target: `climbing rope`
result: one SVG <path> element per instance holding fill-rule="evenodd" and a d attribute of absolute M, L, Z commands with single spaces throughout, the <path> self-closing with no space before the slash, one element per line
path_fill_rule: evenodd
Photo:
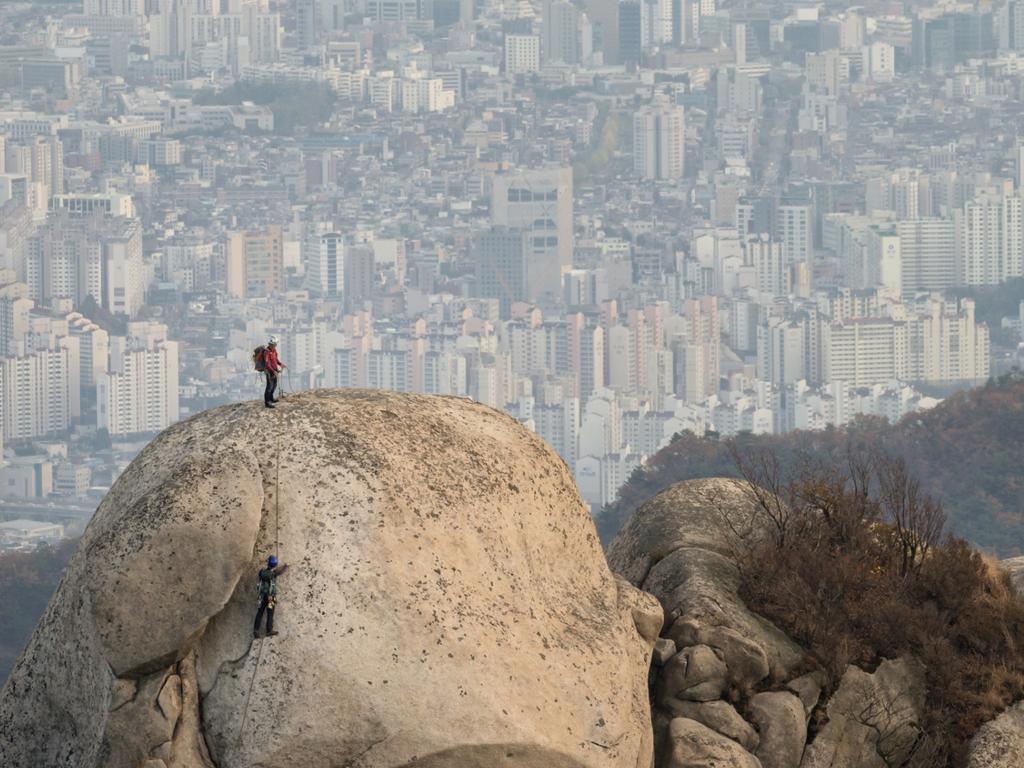
<path fill-rule="evenodd" d="M 280 486 L 279 482 L 280 470 L 280 443 L 278 442 L 276 446 L 275 492 L 275 556 L 280 557 L 279 526 L 279 516 Z"/>
<path fill-rule="evenodd" d="M 290 379 L 290 368 L 284 368 L 285 378 L 284 376 L 280 386 L 282 398 L 293 393 L 294 391 Z M 284 386 L 285 382 L 287 382 L 287 386 Z"/>
<path fill-rule="evenodd" d="M 259 647 L 251 681 L 246 694 L 243 715 L 238 735 L 236 746 L 240 746 L 242 742 L 253 690 L 261 661 L 264 638 L 259 638 Z M 275 518 L 274 522 L 275 534 L 275 556 L 280 557 L 279 521 L 280 499 L 280 444 L 277 443 L 275 453 Z"/>
<path fill-rule="evenodd" d="M 241 746 L 245 728 L 252 693 L 262 656 L 263 638 L 259 638 L 259 647 L 256 662 L 250 684 L 246 696 L 242 719 L 237 739 L 236 746 Z"/>

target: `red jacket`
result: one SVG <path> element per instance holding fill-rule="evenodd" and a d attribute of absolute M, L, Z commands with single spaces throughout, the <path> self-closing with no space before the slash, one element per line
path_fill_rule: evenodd
<path fill-rule="evenodd" d="M 282 368 L 278 355 L 276 347 L 267 347 L 263 355 L 264 368 L 271 373 L 278 373 Z"/>

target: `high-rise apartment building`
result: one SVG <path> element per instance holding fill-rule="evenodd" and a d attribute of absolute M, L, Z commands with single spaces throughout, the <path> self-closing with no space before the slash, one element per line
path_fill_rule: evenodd
<path fill-rule="evenodd" d="M 578 443 L 578 430 L 580 422 L 580 400 L 574 397 L 564 397 L 561 402 L 538 404 L 533 411 L 533 418 L 536 432 L 563 458 L 571 470 L 574 468 L 577 457 Z"/>
<path fill-rule="evenodd" d="M 620 64 L 619 47 L 619 0 L 586 0 L 585 5 L 586 12 L 593 25 L 593 46 L 594 52 L 600 54 L 605 65 Z"/>
<path fill-rule="evenodd" d="M 1024 275 L 1022 256 L 1024 248 L 1024 230 L 1022 226 L 1022 198 L 1014 196 L 981 196 L 965 203 L 962 210 L 954 212 L 956 235 L 958 271 L 958 283 L 962 285 L 995 285 L 1012 278 Z"/>
<path fill-rule="evenodd" d="M 806 378 L 805 334 L 803 324 L 790 319 L 774 318 L 768 323 L 757 326 L 757 377 L 778 386 L 792 384 Z"/>
<path fill-rule="evenodd" d="M 248 40 L 250 60 L 253 63 L 272 63 L 278 60 L 280 52 L 282 31 L 279 14 L 265 12 L 254 4 L 243 7 L 243 27 Z"/>
<path fill-rule="evenodd" d="M 23 348 L 24 341 L 29 327 L 29 315 L 35 304 L 28 296 L 27 286 L 22 283 L 14 283 L 10 285 L 0 286 L 0 357 L 18 354 Z"/>
<path fill-rule="evenodd" d="M 99 378 L 106 372 L 109 359 L 109 333 L 94 323 L 76 312 L 67 316 L 69 336 L 78 339 L 78 354 L 80 368 L 78 382 L 83 389 L 94 389 Z"/>
<path fill-rule="evenodd" d="M 569 370 L 575 377 L 575 397 L 580 398 L 585 402 L 594 392 L 604 387 L 604 358 L 605 354 L 604 331 L 600 326 L 588 324 L 585 317 L 581 312 L 567 317 L 568 329 L 567 335 Z"/>
<path fill-rule="evenodd" d="M 473 246 L 477 285 L 477 296 L 499 299 L 501 316 L 508 318 L 512 302 L 528 301 L 530 237 L 524 229 L 496 226 L 474 237 Z"/>
<path fill-rule="evenodd" d="M 833 324 L 829 330 L 829 350 L 826 361 L 825 376 L 827 382 L 841 382 L 858 386 L 907 379 L 907 349 L 906 324 L 883 318 L 861 318 Z"/>
<path fill-rule="evenodd" d="M 642 179 L 661 180 L 677 180 L 683 177 L 685 160 L 685 119 L 683 107 L 671 103 L 665 98 L 660 98 L 655 102 L 643 107 L 635 113 L 633 123 L 633 138 L 634 170 Z"/>
<path fill-rule="evenodd" d="M 50 347 L 11 357 L 0 358 L 0 426 L 5 440 L 34 438 L 65 431 L 70 427 L 73 413 L 78 411 L 79 390 L 72 386 L 71 354 L 65 344 L 53 343 Z"/>
<path fill-rule="evenodd" d="M 569 166 L 530 170 L 518 170 L 495 175 L 492 188 L 491 218 L 494 225 L 523 230 L 528 236 L 527 266 L 525 273 L 527 299 L 552 305 L 557 304 L 560 298 L 562 274 L 571 267 L 573 254 L 573 187 L 572 170 Z"/>
<path fill-rule="evenodd" d="M 909 220 L 932 215 L 932 202 L 930 178 L 915 169 L 902 168 L 894 172 L 868 179 L 865 186 L 865 210 L 869 215 L 877 212 L 892 211 L 899 220 Z"/>
<path fill-rule="evenodd" d="M 538 71 L 540 67 L 540 37 L 536 35 L 507 34 L 504 41 L 505 53 L 505 72 L 510 75 L 524 74 Z"/>
<path fill-rule="evenodd" d="M 951 219 L 935 218 L 923 218 L 896 222 L 895 227 L 900 241 L 901 287 L 904 292 L 945 290 L 958 284 L 957 263 L 957 247 L 954 223 Z"/>
<path fill-rule="evenodd" d="M 1020 0 L 1009 0 L 997 11 L 997 28 L 999 49 L 1003 51 L 1024 51 L 1024 2 Z"/>
<path fill-rule="evenodd" d="M 295 7 L 297 40 L 300 48 L 308 49 L 317 44 L 323 24 L 321 13 L 320 0 L 297 0 Z"/>
<path fill-rule="evenodd" d="M 985 381 L 990 376 L 990 341 L 988 327 L 976 321 L 974 300 L 947 301 L 937 294 L 918 296 L 911 307 L 910 319 L 907 323 L 907 345 L 908 353 L 906 378 L 910 380 L 943 383 L 959 382 L 978 383 Z"/>
<path fill-rule="evenodd" d="M 707 361 L 708 344 L 687 342 L 684 338 L 679 338 L 672 341 L 671 349 L 673 356 L 674 372 L 674 392 L 678 397 L 687 402 L 701 402 L 714 393 L 707 390 Z"/>
<path fill-rule="evenodd" d="M 646 42 L 647 21 L 651 6 L 644 0 L 621 0 L 618 5 L 618 53 L 621 63 L 631 66 L 636 66 L 642 59 Z"/>
<path fill-rule="evenodd" d="M 1016 190 L 1019 195 L 1024 195 L 1024 142 L 1020 142 L 1015 148 L 1016 174 Z"/>
<path fill-rule="evenodd" d="M 688 299 L 682 303 L 682 322 L 680 326 L 685 343 L 701 345 L 704 349 L 701 355 L 701 370 L 704 377 L 703 390 L 709 395 L 718 393 L 721 365 L 721 319 L 719 315 L 717 298 L 713 296 L 703 296 L 695 299 Z M 661 334 L 654 334 L 656 339 Z"/>
<path fill-rule="evenodd" d="M 284 289 L 283 244 L 281 228 L 277 226 L 270 226 L 261 231 L 241 231 L 228 233 L 225 250 L 227 293 L 235 298 L 259 298 L 269 296 Z"/>
<path fill-rule="evenodd" d="M 838 95 L 841 85 L 846 81 L 846 70 L 842 65 L 842 61 L 838 50 L 833 49 L 818 53 L 807 53 L 805 59 L 805 73 L 808 86 L 814 91 L 833 96 Z"/>
<path fill-rule="evenodd" d="M 894 224 L 888 222 L 883 224 L 874 224 L 865 228 L 863 233 L 864 243 L 863 251 L 865 258 L 863 265 L 862 279 L 853 283 L 856 287 L 884 287 L 899 296 L 903 289 L 902 283 L 903 271 L 901 239 Z"/>
<path fill-rule="evenodd" d="M 828 340 L 825 346 L 825 380 L 861 386 L 897 381 L 927 382 L 941 384 L 985 381 L 989 374 L 989 338 L 987 326 L 976 322 L 973 301 L 946 302 L 937 294 L 926 294 L 908 302 L 906 318 L 863 317 L 834 322 L 827 330 Z"/>
<path fill-rule="evenodd" d="M 112 435 L 121 435 L 161 431 L 179 419 L 178 379 L 179 373 L 179 357 L 178 342 L 166 339 L 166 327 L 159 324 L 133 324 L 129 326 L 129 336 L 110 338 L 110 368 L 97 379 L 97 428 L 105 429 Z"/>
<path fill-rule="evenodd" d="M 544 0 L 542 7 L 541 59 L 545 62 L 562 62 L 568 64 L 578 64 L 582 61 L 581 12 L 575 5 L 567 0 Z"/>
<path fill-rule="evenodd" d="M 115 315 L 123 315 L 134 318 L 144 305 L 145 293 L 145 282 L 142 244 L 141 227 L 136 220 L 109 220 L 117 228 L 105 234 L 103 240 L 103 264 L 105 271 L 103 278 L 103 296 L 102 305 Z"/>
<path fill-rule="evenodd" d="M 607 337 L 606 357 L 608 370 L 607 386 L 616 390 L 637 392 L 642 383 L 642 361 L 644 349 L 638 342 L 636 334 L 628 327 L 621 325 L 615 325 L 610 330 Z"/>
<path fill-rule="evenodd" d="M 345 256 L 345 244 L 342 235 L 334 232 L 327 233 L 314 233 L 307 237 L 303 245 L 303 258 L 305 269 L 305 287 L 315 296 L 327 298 L 338 298 L 344 296 Z"/>
<path fill-rule="evenodd" d="M 956 65 L 971 58 L 985 58 L 994 54 L 997 41 L 991 6 L 965 6 L 935 7 L 920 12 L 913 23 L 913 59 L 915 64 L 931 70 L 949 71 Z"/>
<path fill-rule="evenodd" d="M 54 298 L 69 298 L 78 306 L 88 295 L 111 313 L 134 317 L 144 304 L 145 284 L 141 226 L 136 220 L 118 217 L 92 216 L 78 217 L 60 213 L 51 215 L 46 224 L 26 244 L 26 279 L 31 297 L 39 304 L 48 305 Z"/>
<path fill-rule="evenodd" d="M 865 77 L 876 82 L 891 82 L 895 76 L 895 62 L 896 52 L 894 46 L 888 43 L 880 41 L 876 41 L 868 45 L 864 46 L 862 50 L 863 70 Z"/>
<path fill-rule="evenodd" d="M 783 197 L 777 206 L 776 219 L 776 236 L 782 247 L 782 253 L 788 265 L 797 262 L 810 262 L 813 244 L 813 207 L 811 203 L 798 197 L 794 198 Z"/>
<path fill-rule="evenodd" d="M 24 176 L 28 184 L 40 185 L 42 189 L 39 195 L 44 203 L 50 196 L 64 193 L 64 163 L 62 142 L 54 135 L 34 135 L 20 140 L 8 141 L 0 148 L 4 155 L 4 173 Z M 33 207 L 45 207 L 43 204 Z"/>
<path fill-rule="evenodd" d="M 348 311 L 361 310 L 365 302 L 372 297 L 376 272 L 374 252 L 373 248 L 367 245 L 359 244 L 346 249 L 344 261 L 344 288 L 345 306 Z"/>
<path fill-rule="evenodd" d="M 787 296 L 790 291 L 790 270 L 783 257 L 782 244 L 763 234 L 749 236 L 743 241 L 744 257 L 744 264 L 754 268 L 756 289 L 770 297 Z"/>

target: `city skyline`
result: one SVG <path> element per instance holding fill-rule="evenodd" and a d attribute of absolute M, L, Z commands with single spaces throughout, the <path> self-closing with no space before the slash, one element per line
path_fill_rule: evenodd
<path fill-rule="evenodd" d="M 673 2 L 532 0 L 82 0 L 0 7 L 0 498 L 75 506 L 100 496 L 149 437 L 206 407 L 260 396 L 251 351 L 275 334 L 288 369 L 284 388 L 367 387 L 468 397 L 509 413 L 549 442 L 566 461 L 593 512 L 613 501 L 625 480 L 679 432 L 728 436 L 843 426 L 861 414 L 897 419 L 1024 363 L 1024 290 L 1014 310 L 993 318 L 981 293 L 1024 279 L 1024 138 L 1018 134 L 1024 85 L 1024 15 L 1015 0 L 988 7 L 945 5 L 716 4 L 715 0 Z"/>

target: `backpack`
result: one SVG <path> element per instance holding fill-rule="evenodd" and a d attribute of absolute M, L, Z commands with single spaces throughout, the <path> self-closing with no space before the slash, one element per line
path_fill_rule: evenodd
<path fill-rule="evenodd" d="M 266 345 L 259 345 L 253 350 L 252 357 L 254 368 L 257 372 L 266 372 L 265 356 L 266 350 Z"/>

